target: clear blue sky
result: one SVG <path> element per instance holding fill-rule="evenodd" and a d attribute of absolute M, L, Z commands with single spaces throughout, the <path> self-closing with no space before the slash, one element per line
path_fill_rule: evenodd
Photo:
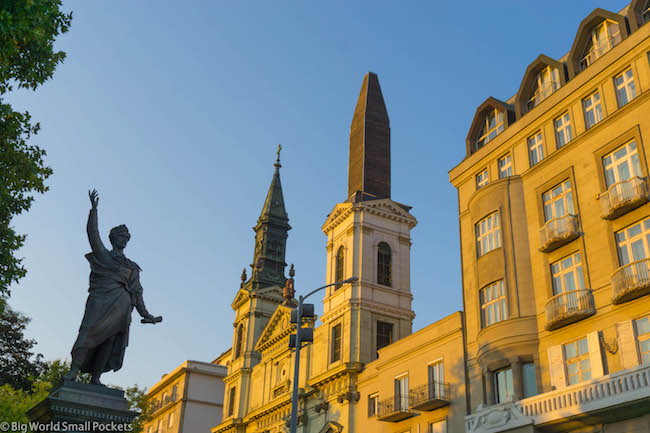
<path fill-rule="evenodd" d="M 166 317 L 161 325 L 141 325 L 135 312 L 124 369 L 104 375 L 103 382 L 125 386 L 136 383 L 148 387 L 186 359 L 209 361 L 231 345 L 234 314 L 229 306 L 239 286 L 242 269 L 252 262 L 254 226 L 271 180 L 277 143 L 283 144 L 281 177 L 291 226 L 286 262 L 296 264 L 296 290 L 306 292 L 324 283 L 326 239 L 320 228 L 333 207 L 347 197 L 348 129 L 365 72 L 377 72 L 392 125 L 392 199 L 410 206 L 419 223 L 412 233 L 412 284 L 416 330 L 462 308 L 456 190 L 449 184 L 447 172 L 464 158 L 466 134 L 476 109 L 489 95 L 505 100 L 518 90 L 526 66 L 542 53 L 558 59 L 570 49 L 580 21 L 597 7 L 617 12 L 627 4 L 624 0 L 550 0 L 542 4 L 521 1 L 481 2 L 368 1 L 362 2 L 127 1 L 97 2 L 64 0 L 64 8 L 74 13 L 72 28 L 57 44 L 69 55 L 52 80 L 36 92 L 21 92 L 11 99 L 17 109 L 28 109 L 43 129 L 32 141 L 48 151 L 47 162 L 54 170 L 48 194 L 38 197 L 30 212 L 15 219 L 15 228 L 29 237 L 22 251 L 29 275 L 12 289 L 11 305 L 34 319 L 27 330 L 47 359 L 67 357 L 76 337 L 87 295 L 89 267 L 83 255 L 89 251 L 85 228 L 89 208 L 88 189 L 95 188 L 100 192 L 100 230 L 107 246 L 109 229 L 124 222 L 133 234 L 125 253 L 142 267 L 141 280 L 150 312 Z"/>

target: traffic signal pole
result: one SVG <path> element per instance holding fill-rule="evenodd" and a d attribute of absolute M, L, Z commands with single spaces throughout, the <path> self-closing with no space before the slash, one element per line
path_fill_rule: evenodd
<path fill-rule="evenodd" d="M 331 286 L 355 282 L 359 279 L 356 277 L 350 277 L 352 278 L 326 285 L 312 291 L 305 296 L 299 296 L 298 306 L 296 308 L 296 324 L 295 353 L 294 370 L 292 400 L 292 406 L 290 424 L 290 433 L 297 433 L 298 396 L 299 392 L 300 351 L 302 343 L 301 334 L 302 325 L 303 305 L 305 299 L 317 292 Z M 313 313 L 313 308 L 310 309 Z"/>

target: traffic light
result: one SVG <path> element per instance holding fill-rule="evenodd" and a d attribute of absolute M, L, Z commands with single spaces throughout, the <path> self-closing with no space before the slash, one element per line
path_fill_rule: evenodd
<path fill-rule="evenodd" d="M 313 342 L 313 328 L 299 328 L 297 332 L 300 332 L 300 339 L 301 343 Z M 291 348 L 296 348 L 296 334 L 290 335 L 289 346 Z"/>
<path fill-rule="evenodd" d="M 309 319 L 314 318 L 315 314 L 314 304 L 302 304 L 302 313 L 301 317 L 304 321 L 304 319 Z M 296 323 L 298 322 L 297 318 L 298 308 L 291 310 L 290 317 L 291 323 Z"/>

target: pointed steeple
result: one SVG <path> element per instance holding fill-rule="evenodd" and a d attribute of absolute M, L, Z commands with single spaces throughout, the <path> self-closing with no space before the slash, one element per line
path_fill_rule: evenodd
<path fill-rule="evenodd" d="M 253 269 L 251 281 L 253 285 L 252 289 L 260 288 L 275 285 L 282 287 L 287 283 L 284 275 L 286 247 L 286 240 L 288 236 L 288 232 L 291 228 L 288 222 L 288 216 L 285 208 L 280 178 L 280 154 L 281 146 L 279 146 L 277 160 L 274 165 L 275 170 L 260 217 L 254 229 L 256 233 L 256 242 L 253 262 L 251 266 Z"/>
<path fill-rule="evenodd" d="M 388 116 L 377 75 L 369 71 L 364 79 L 352 122 L 350 136 L 348 200 L 355 201 L 380 198 L 390 198 L 390 171 L 390 129 Z"/>

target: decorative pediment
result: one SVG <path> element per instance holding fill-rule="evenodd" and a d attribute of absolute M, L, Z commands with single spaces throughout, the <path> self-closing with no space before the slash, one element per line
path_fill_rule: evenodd
<path fill-rule="evenodd" d="M 276 342 L 290 334 L 295 330 L 295 324 L 290 324 L 290 313 L 292 308 L 281 305 L 279 305 L 269 320 L 268 324 L 264 329 L 255 347 L 255 350 L 261 352 L 272 345 Z"/>
<path fill-rule="evenodd" d="M 343 426 L 340 424 L 334 421 L 328 421 L 319 432 L 320 433 L 339 433 L 343 432 Z"/>
<path fill-rule="evenodd" d="M 241 288 L 236 295 L 234 300 L 231 305 L 232 309 L 236 310 L 247 301 L 250 299 L 250 294 L 249 290 L 242 288 Z"/>
<path fill-rule="evenodd" d="M 242 287 L 235 297 L 235 299 L 231 305 L 234 311 L 236 310 L 252 298 L 259 298 L 280 304 L 284 302 L 283 293 L 283 289 L 278 286 L 269 286 L 251 291 Z"/>
<path fill-rule="evenodd" d="M 407 211 L 410 207 L 397 203 L 390 199 L 377 199 L 375 200 L 370 200 L 354 203 L 342 203 L 337 205 L 327 219 L 322 228 L 325 233 L 327 233 L 345 220 L 352 212 L 361 212 L 365 211 L 374 214 L 390 219 L 406 223 L 411 229 L 417 224 L 417 220 Z"/>

